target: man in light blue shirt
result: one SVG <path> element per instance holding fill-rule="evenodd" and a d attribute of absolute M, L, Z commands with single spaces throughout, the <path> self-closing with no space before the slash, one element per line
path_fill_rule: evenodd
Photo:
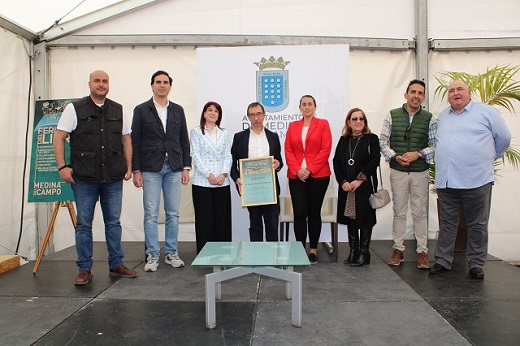
<path fill-rule="evenodd" d="M 484 279 L 483 267 L 486 261 L 488 245 L 488 225 L 492 187 L 494 180 L 494 161 L 502 156 L 510 145 L 511 134 L 498 110 L 485 104 L 472 101 L 470 89 L 463 81 L 457 80 L 451 83 L 448 90 L 448 101 L 451 106 L 441 112 L 438 118 L 438 124 L 436 137 L 437 143 L 435 154 L 436 173 L 435 182 L 439 199 L 440 231 L 435 255 L 436 263 L 430 269 L 430 274 L 437 274 L 451 269 L 454 245 L 458 227 L 460 208 L 463 208 L 468 230 L 468 240 L 466 253 L 470 277 L 477 279 Z"/>

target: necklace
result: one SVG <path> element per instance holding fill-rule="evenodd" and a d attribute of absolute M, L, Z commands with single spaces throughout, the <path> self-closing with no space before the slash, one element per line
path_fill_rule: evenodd
<path fill-rule="evenodd" d="M 353 158 L 354 155 L 361 138 L 361 136 L 359 136 L 358 138 L 357 136 L 357 141 L 353 151 L 351 149 L 351 142 L 354 137 L 352 137 L 349 141 L 349 159 L 347 162 L 349 166 L 353 166 L 355 162 L 355 161 Z"/>

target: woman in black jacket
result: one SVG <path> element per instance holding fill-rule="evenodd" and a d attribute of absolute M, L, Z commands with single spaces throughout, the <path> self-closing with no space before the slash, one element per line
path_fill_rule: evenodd
<path fill-rule="evenodd" d="M 376 171 L 380 161 L 380 149 L 378 136 L 370 132 L 365 114 L 360 108 L 353 108 L 348 113 L 346 117 L 342 135 L 337 145 L 333 161 L 334 172 L 339 185 L 337 222 L 347 226 L 350 250 L 349 257 L 343 262 L 352 266 L 360 266 L 370 263 L 370 253 L 369 248 L 373 226 L 376 224 L 376 213 L 369 203 L 369 196 L 378 186 Z"/>

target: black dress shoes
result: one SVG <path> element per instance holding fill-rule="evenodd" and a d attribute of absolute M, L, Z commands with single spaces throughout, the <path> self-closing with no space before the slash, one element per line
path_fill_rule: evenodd
<path fill-rule="evenodd" d="M 470 277 L 474 279 L 479 279 L 479 280 L 484 278 L 484 272 L 482 268 L 480 267 L 474 267 L 470 269 L 469 272 Z"/>
<path fill-rule="evenodd" d="M 318 259 L 317 255 L 313 253 L 309 253 L 308 258 L 311 264 L 316 264 L 318 263 Z"/>
<path fill-rule="evenodd" d="M 431 267 L 429 269 L 429 274 L 438 274 L 449 271 L 450 269 L 447 268 L 438 263 L 436 263 Z"/>

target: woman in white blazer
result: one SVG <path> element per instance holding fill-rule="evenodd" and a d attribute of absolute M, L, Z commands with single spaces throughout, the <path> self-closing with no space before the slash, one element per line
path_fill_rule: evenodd
<path fill-rule="evenodd" d="M 231 241 L 231 202 L 229 174 L 232 160 L 230 145 L 227 131 L 221 128 L 222 112 L 221 106 L 215 102 L 208 102 L 203 108 L 200 121 L 200 125 L 190 131 L 190 148 L 194 173 L 192 181 L 192 193 L 195 215 L 195 224 L 197 253 L 199 253 L 207 241 Z"/>

